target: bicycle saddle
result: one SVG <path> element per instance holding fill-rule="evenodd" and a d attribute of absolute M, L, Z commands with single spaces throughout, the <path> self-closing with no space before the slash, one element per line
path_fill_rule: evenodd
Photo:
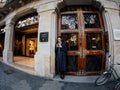
<path fill-rule="evenodd" d="M 117 65 L 120 65 L 120 62 L 117 62 Z"/>
<path fill-rule="evenodd" d="M 110 56 L 112 55 L 108 55 L 108 58 L 112 57 Z"/>

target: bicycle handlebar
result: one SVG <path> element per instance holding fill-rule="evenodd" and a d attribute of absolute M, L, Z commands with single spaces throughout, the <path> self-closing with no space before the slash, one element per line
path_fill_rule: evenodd
<path fill-rule="evenodd" d="M 110 59 L 111 55 L 108 55 L 109 61 L 111 64 L 111 60 Z M 117 64 L 112 64 L 115 65 L 120 65 L 120 62 L 115 63 Z"/>
<path fill-rule="evenodd" d="M 117 62 L 117 65 L 120 65 L 120 63 Z"/>

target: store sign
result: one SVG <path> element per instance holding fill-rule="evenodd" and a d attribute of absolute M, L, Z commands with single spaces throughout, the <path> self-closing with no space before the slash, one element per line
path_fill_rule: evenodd
<path fill-rule="evenodd" d="M 114 36 L 114 40 L 120 40 L 120 29 L 115 29 L 113 30 Z"/>
<path fill-rule="evenodd" d="M 48 32 L 41 32 L 40 35 L 40 42 L 48 42 Z"/>

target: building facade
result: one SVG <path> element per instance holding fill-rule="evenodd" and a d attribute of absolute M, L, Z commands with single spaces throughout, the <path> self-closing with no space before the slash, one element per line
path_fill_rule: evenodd
<path fill-rule="evenodd" d="M 119 0 L 80 0 L 30 0 L 30 2 L 26 2 L 23 0 L 19 0 L 19 2 L 15 2 L 15 0 L 12 0 L 16 3 L 20 4 L 20 6 L 14 9 L 12 6 L 12 2 L 6 6 L 2 7 L 5 11 L 5 7 L 9 6 L 9 13 L 4 16 L 0 13 L 0 17 L 1 32 L 6 32 L 0 34 L 1 38 L 0 47 L 1 52 L 3 51 L 2 58 L 3 56 L 3 62 L 8 63 L 14 63 L 13 57 L 16 55 L 26 56 L 30 56 L 34 57 L 34 67 L 35 75 L 46 77 L 53 77 L 56 73 L 55 47 L 56 40 L 57 36 L 62 36 L 63 41 L 66 43 L 67 51 L 67 58 L 66 62 L 67 64 L 67 68 L 66 75 L 85 76 L 94 75 L 98 74 L 103 71 L 108 67 L 108 63 L 107 56 L 111 53 L 111 59 L 112 63 L 120 62 L 120 34 L 120 4 Z M 116 66 L 117 70 L 120 66 Z M 118 69 L 118 73 L 120 73 L 119 71 Z M 4 41 L 4 46 L 3 44 Z"/>

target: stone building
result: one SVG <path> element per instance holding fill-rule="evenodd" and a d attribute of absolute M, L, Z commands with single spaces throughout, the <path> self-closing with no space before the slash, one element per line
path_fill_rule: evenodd
<path fill-rule="evenodd" d="M 83 76 L 96 75 L 105 70 L 109 65 L 107 56 L 111 53 L 111 59 L 112 63 L 120 62 L 120 5 L 120 0 L 1 0 L 0 15 L 0 26 L 1 30 L 0 33 L 0 54 L 3 58 L 3 63 L 11 64 L 15 63 L 14 58 L 15 56 L 34 57 L 34 65 L 33 70 L 34 68 L 35 75 L 46 77 L 51 77 L 55 76 L 56 72 L 55 49 L 55 45 L 57 36 L 62 36 L 63 41 L 66 43 L 67 49 L 67 58 L 66 62 L 67 64 L 67 68 L 66 75 Z M 116 69 L 120 68 L 120 66 L 116 66 Z M 117 72 L 120 73 L 120 71 Z"/>

